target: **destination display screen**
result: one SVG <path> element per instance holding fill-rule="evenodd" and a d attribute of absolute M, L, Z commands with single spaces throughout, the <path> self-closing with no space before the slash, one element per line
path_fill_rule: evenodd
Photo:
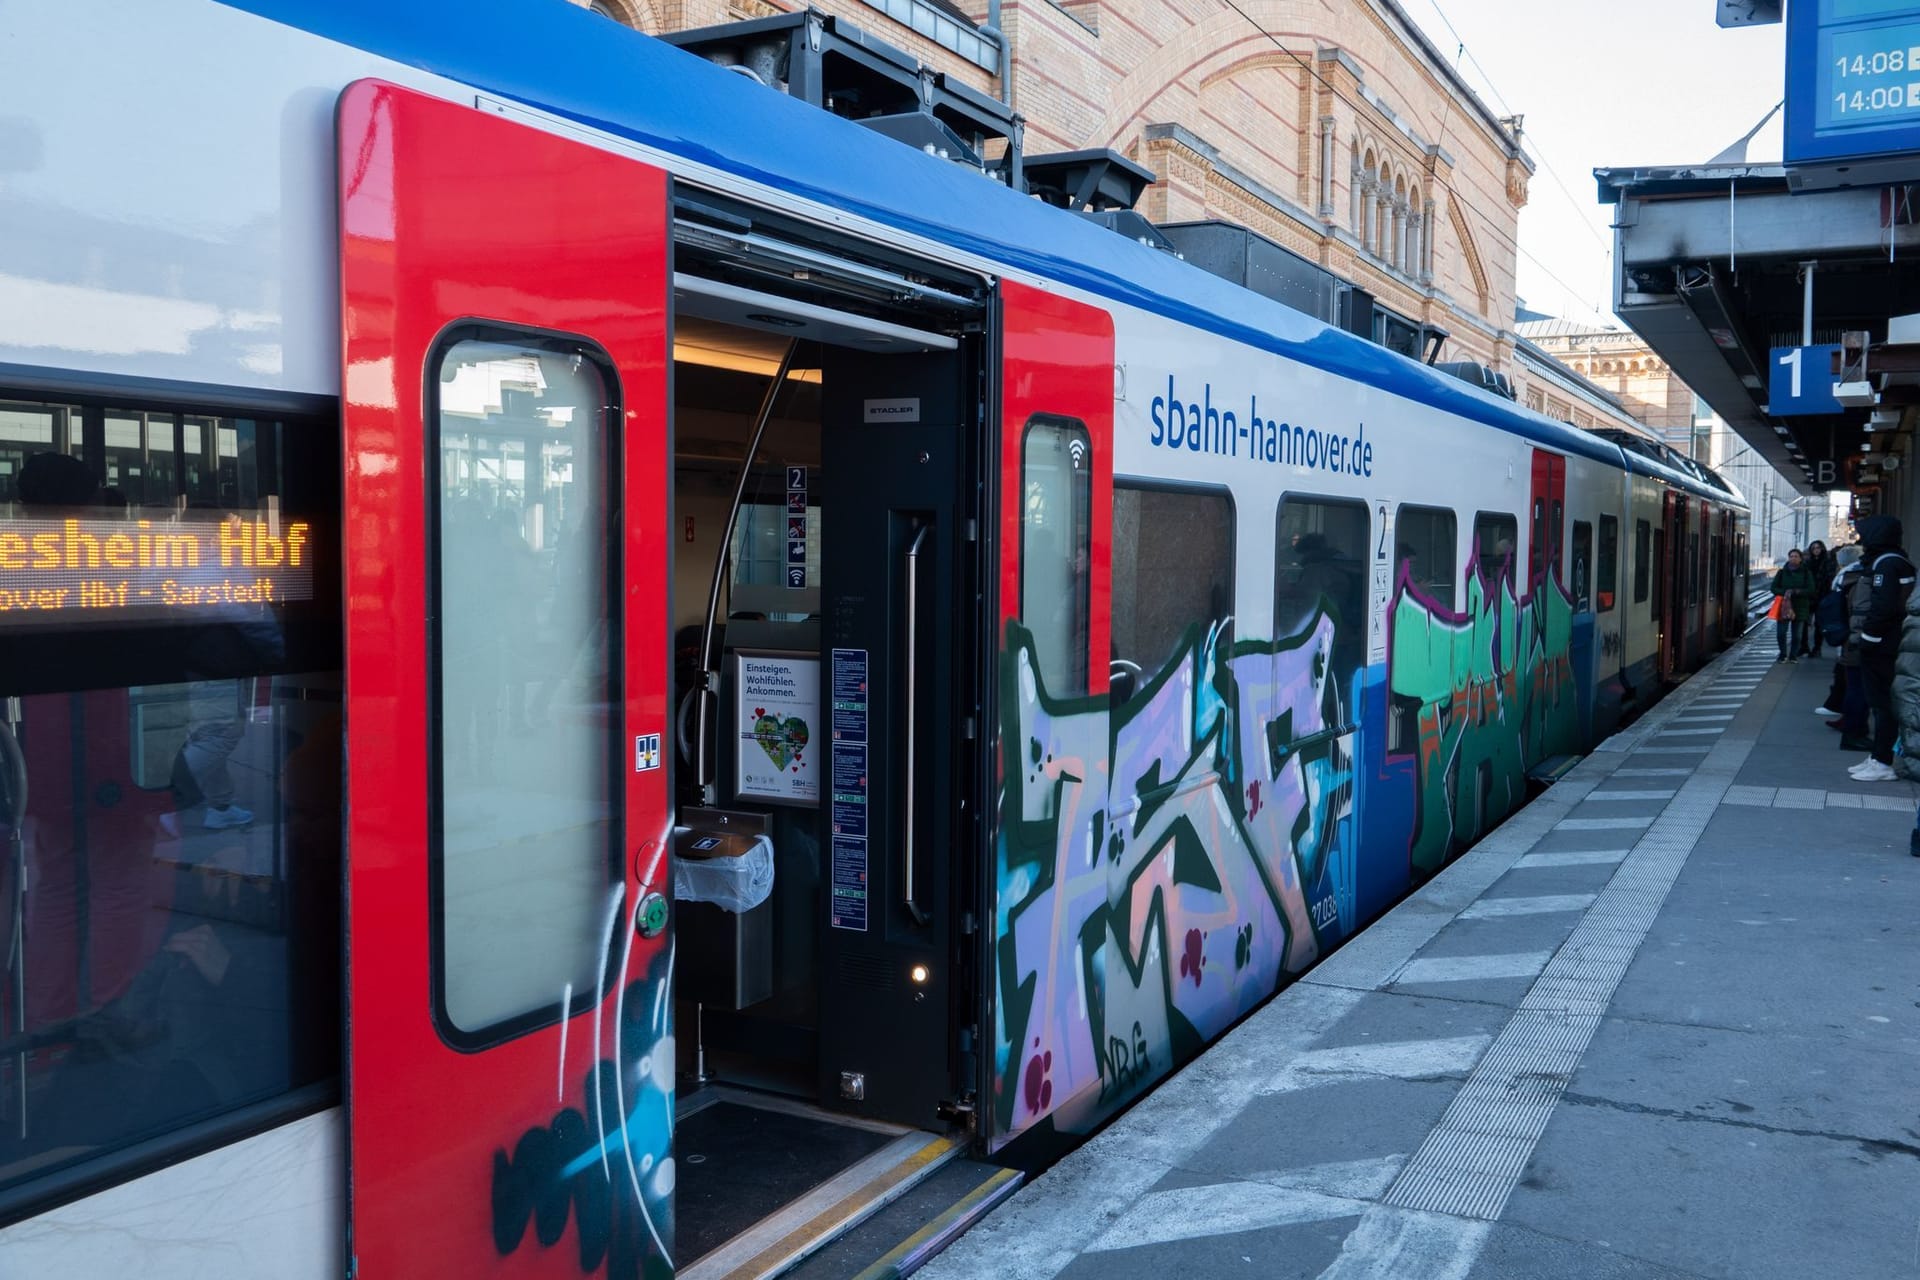
<path fill-rule="evenodd" d="M 1920 137 L 1920 5 L 1908 0 L 1809 0 L 1789 7 L 1786 160 L 1789 164 L 1835 158 L 1876 156 L 1913 149 Z"/>
<path fill-rule="evenodd" d="M 83 517 L 0 518 L 0 629 L 39 624 L 129 623 L 238 617 L 265 607 L 313 599 L 313 529 L 310 521 L 194 512 L 175 519 L 126 519 Z"/>

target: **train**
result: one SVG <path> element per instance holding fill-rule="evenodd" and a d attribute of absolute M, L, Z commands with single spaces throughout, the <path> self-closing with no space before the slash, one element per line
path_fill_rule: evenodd
<path fill-rule="evenodd" d="M 1748 507 L 1731 485 L 1649 442 L 1576 429 L 1226 281 L 1157 248 L 573 6 L 478 0 L 167 0 L 111 9 L 26 0 L 5 15 L 16 59 L 0 98 L 0 822 L 7 982 L 0 994 L 0 1256 L 23 1273 L 413 1277 L 772 1274 L 796 1258 L 767 1227 L 883 1200 L 946 1159 L 1032 1162 L 1095 1130 L 1516 810 L 1533 787 L 1637 714 L 1745 627 Z"/>

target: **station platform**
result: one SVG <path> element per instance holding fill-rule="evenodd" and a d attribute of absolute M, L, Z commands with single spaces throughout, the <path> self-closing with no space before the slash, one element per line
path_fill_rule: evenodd
<path fill-rule="evenodd" d="M 1790 1277 L 1914 1275 L 1920 1258 L 1920 860 L 1907 853 L 1920 786 L 1852 781 L 1835 733 L 1811 713 L 1827 694 L 1830 661 L 1777 665 L 1771 637 L 1753 636 L 1722 656 L 1372 927 L 1289 988 L 1088 1143 L 1029 1184 L 918 1273 L 933 1280 L 985 1277 L 1187 1277 Z"/>

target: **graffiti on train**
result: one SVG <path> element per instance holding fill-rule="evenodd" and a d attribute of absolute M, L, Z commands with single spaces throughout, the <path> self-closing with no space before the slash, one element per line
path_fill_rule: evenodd
<path fill-rule="evenodd" d="M 1010 623 L 1002 709 L 1009 763 L 1002 834 L 997 854 L 998 1131 L 1015 1134 L 1044 1116 L 1071 1130 L 1089 1125 L 1159 1077 L 1274 989 L 1282 972 L 1305 968 L 1321 953 L 1309 897 L 1352 902 L 1352 729 L 1327 717 L 1334 623 L 1322 612 L 1311 626 L 1282 644 L 1232 644 L 1224 623 L 1191 628 L 1174 658 L 1117 712 L 1105 697 L 1060 700 L 1044 689 L 1029 632 Z"/>
<path fill-rule="evenodd" d="M 531 1247 L 559 1246 L 573 1220 L 580 1272 L 618 1280 L 662 1280 L 671 1276 L 672 1202 L 676 1171 L 670 1148 L 674 1092 L 674 1052 L 668 993 L 672 951 L 663 947 L 653 953 L 644 976 L 629 982 L 620 998 L 605 1001 L 606 1027 L 596 1020 L 587 1049 L 613 1048 L 612 1057 L 601 1056 L 584 1076 L 579 1103 L 559 1109 L 549 1123 L 528 1128 L 511 1148 L 495 1150 L 491 1175 L 491 1219 L 495 1246 L 503 1257 Z M 617 907 L 611 915 L 616 926 L 622 920 Z"/>
<path fill-rule="evenodd" d="M 1552 578 L 1538 584 L 1524 603 L 1516 597 L 1510 565 L 1488 574 L 1475 567 L 1465 577 L 1465 609 L 1457 613 L 1423 597 L 1402 572 L 1390 609 L 1389 688 L 1399 730 L 1397 746 L 1417 758 L 1416 820 L 1409 857 L 1416 877 L 1433 873 L 1453 851 L 1472 843 L 1523 801 L 1527 769 L 1551 755 L 1574 750 L 1580 734 L 1579 705 L 1570 651 L 1573 625 L 1572 600 Z"/>
<path fill-rule="evenodd" d="M 1005 1141 L 1041 1127 L 1082 1133 L 1166 1074 L 1415 883 L 1519 804 L 1530 765 L 1573 746 L 1581 726 L 1570 658 L 1571 598 L 1550 578 L 1521 600 L 1509 559 L 1488 570 L 1468 569 L 1461 612 L 1420 596 L 1404 568 L 1388 604 L 1388 663 L 1367 669 L 1352 655 L 1363 621 L 1342 624 L 1328 601 L 1279 640 L 1234 641 L 1229 619 L 1192 626 L 1171 659 L 1126 696 L 1059 698 L 1045 687 L 1030 631 L 1010 621 L 1002 656 L 1002 821 L 996 856 L 995 1132 Z"/>

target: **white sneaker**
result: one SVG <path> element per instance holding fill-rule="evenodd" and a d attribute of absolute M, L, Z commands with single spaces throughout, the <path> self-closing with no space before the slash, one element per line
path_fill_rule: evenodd
<path fill-rule="evenodd" d="M 1856 781 L 1867 782 L 1877 782 L 1895 780 L 1900 776 L 1891 766 L 1875 762 L 1872 766 L 1852 773 Z"/>
<path fill-rule="evenodd" d="M 203 824 L 205 829 L 216 830 L 246 826 L 252 822 L 254 817 L 252 812 L 236 805 L 231 805 L 223 809 L 209 806 L 204 813 Z"/>
<path fill-rule="evenodd" d="M 1857 773 L 1863 770 L 1871 767 L 1876 763 L 1871 755 L 1847 768 L 1849 773 Z"/>
<path fill-rule="evenodd" d="M 1814 709 L 1813 714 L 1824 718 L 1838 716 L 1844 713 L 1841 711 L 1837 711 L 1823 705 Z"/>

